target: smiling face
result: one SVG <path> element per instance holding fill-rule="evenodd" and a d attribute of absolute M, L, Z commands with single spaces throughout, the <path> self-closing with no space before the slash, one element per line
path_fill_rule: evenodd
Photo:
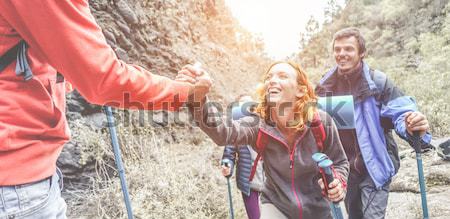
<path fill-rule="evenodd" d="M 360 52 L 357 39 L 353 36 L 346 37 L 340 38 L 335 40 L 333 48 L 333 52 L 336 63 L 338 67 L 341 72 L 348 72 L 358 66 L 365 54 Z"/>
<path fill-rule="evenodd" d="M 289 103 L 294 104 L 298 98 L 301 98 L 304 94 L 305 86 L 299 86 L 297 80 L 298 74 L 296 70 L 290 64 L 286 63 L 278 63 L 271 67 L 266 76 L 264 82 L 267 101 L 278 105 L 282 103 Z"/>

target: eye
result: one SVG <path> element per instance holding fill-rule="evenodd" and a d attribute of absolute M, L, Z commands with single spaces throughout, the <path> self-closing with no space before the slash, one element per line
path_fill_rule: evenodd
<path fill-rule="evenodd" d="M 283 73 L 279 75 L 279 78 L 282 79 L 286 79 L 288 76 L 284 73 Z"/>
<path fill-rule="evenodd" d="M 270 79 L 273 75 L 271 73 L 267 74 L 264 78 L 264 81 L 266 81 Z"/>
<path fill-rule="evenodd" d="M 345 47 L 345 50 L 349 52 L 351 52 L 355 50 L 353 47 Z"/>

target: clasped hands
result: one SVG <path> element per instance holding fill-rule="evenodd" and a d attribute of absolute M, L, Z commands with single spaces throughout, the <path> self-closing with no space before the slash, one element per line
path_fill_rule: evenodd
<path fill-rule="evenodd" d="M 209 74 L 205 70 L 201 68 L 200 64 L 196 63 L 195 65 L 186 65 L 179 71 L 177 76 L 176 76 L 175 80 L 181 82 L 189 83 L 190 87 L 189 92 L 189 102 L 202 102 L 205 97 L 210 90 L 211 86 L 212 86 L 213 82 Z"/>

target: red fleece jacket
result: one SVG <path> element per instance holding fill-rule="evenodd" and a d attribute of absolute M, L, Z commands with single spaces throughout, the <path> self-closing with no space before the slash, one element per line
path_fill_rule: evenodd
<path fill-rule="evenodd" d="M 153 110 L 163 108 L 167 103 L 171 111 L 175 110 L 186 101 L 189 88 L 187 84 L 173 81 L 165 77 L 152 74 L 139 66 L 129 65 L 119 60 L 106 42 L 105 38 L 90 11 L 87 0 L 59 0 L 53 1 L 31 0 L 22 1 L 14 0 L 1 0 L 0 5 L 0 57 L 21 40 L 25 40 L 29 47 L 27 55 L 34 77 L 29 82 L 15 75 L 15 61 L 0 73 L 0 185 L 14 185 L 32 182 L 46 178 L 54 173 L 56 162 L 64 144 L 68 140 L 70 135 L 65 115 L 65 85 L 56 81 L 57 70 L 90 102 L 102 105 L 106 104 L 124 108 L 136 107 Z"/>

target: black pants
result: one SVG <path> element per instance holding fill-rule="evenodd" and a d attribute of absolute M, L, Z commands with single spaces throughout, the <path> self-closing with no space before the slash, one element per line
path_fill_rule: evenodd
<path fill-rule="evenodd" d="M 385 184 L 381 189 L 377 189 L 369 174 L 365 174 L 364 176 L 354 173 L 350 171 L 347 188 L 347 194 L 345 200 L 345 206 L 349 216 L 349 219 L 375 219 L 384 218 L 387 206 L 388 200 L 389 189 L 390 181 Z"/>

